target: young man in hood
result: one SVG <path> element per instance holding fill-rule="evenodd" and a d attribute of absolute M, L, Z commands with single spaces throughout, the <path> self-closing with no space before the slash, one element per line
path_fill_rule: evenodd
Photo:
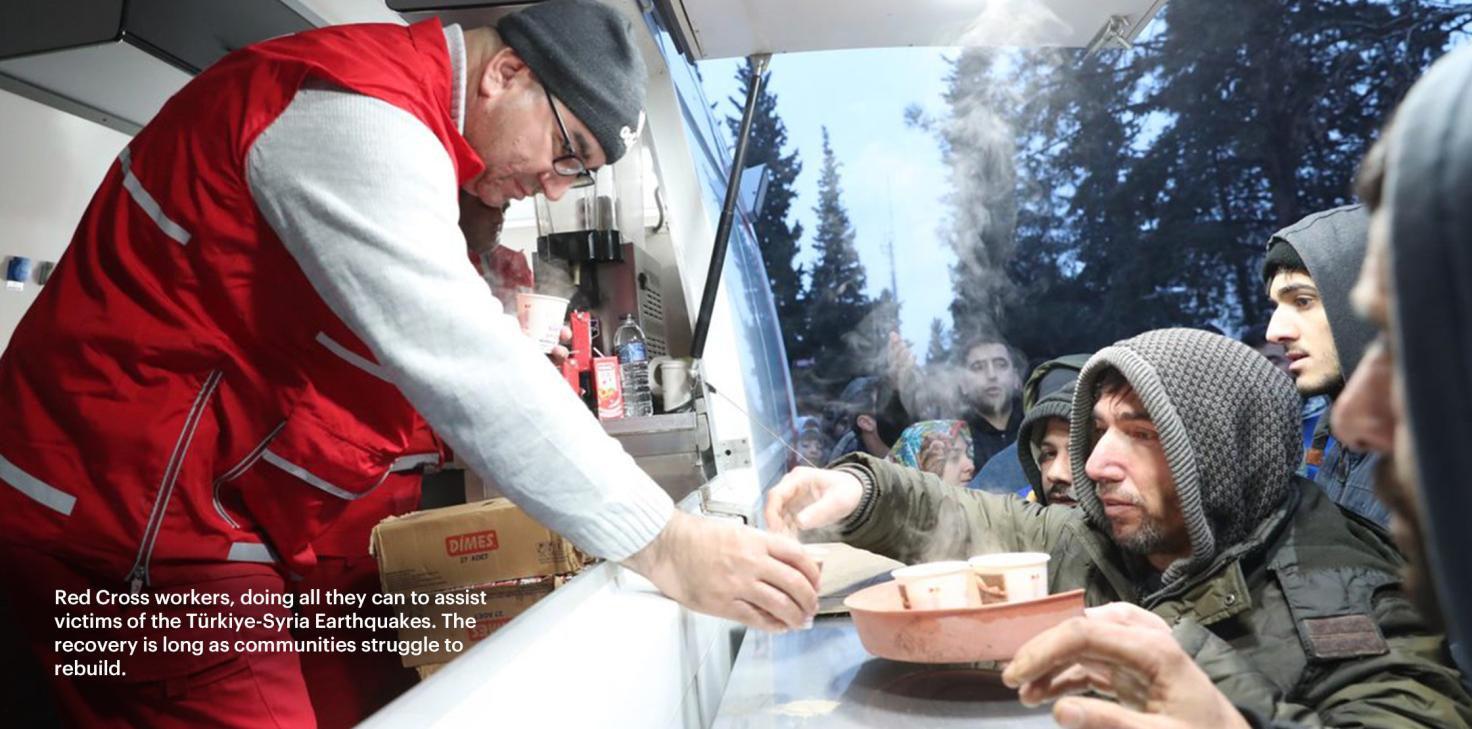
<path fill-rule="evenodd" d="M 1336 397 L 1360 360 L 1373 334 L 1370 328 L 1353 314 L 1348 295 L 1364 257 L 1369 219 L 1362 205 L 1353 205 L 1313 214 L 1271 236 L 1263 272 L 1268 297 L 1276 306 L 1267 331 L 1267 340 L 1283 346 L 1299 393 L 1305 398 Z M 1372 477 L 1377 457 L 1353 450 L 1334 438 L 1328 417 L 1320 417 L 1309 441 L 1304 467 L 1336 503 L 1383 526 L 1388 522 L 1388 511 L 1373 494 Z"/>
<path fill-rule="evenodd" d="M 1110 610 L 1158 645 L 1172 638 L 1225 699 L 1209 704 L 1217 713 L 1205 726 L 1245 726 L 1233 703 L 1258 714 L 1331 725 L 1461 727 L 1472 717 L 1472 699 L 1462 690 L 1457 672 L 1445 664 L 1442 638 L 1423 623 L 1399 587 L 1400 557 L 1378 529 L 1345 515 L 1318 487 L 1294 474 L 1301 457 L 1298 397 L 1292 384 L 1265 359 L 1242 343 L 1197 330 L 1173 329 L 1145 333 L 1095 353 L 1078 377 L 1070 418 L 1070 457 L 1078 509 L 1050 508 L 992 494 L 942 487 L 935 479 L 857 455 L 828 470 L 797 469 L 768 493 L 766 520 L 811 528 L 838 524 L 846 542 L 908 563 L 1002 551 L 1050 552 L 1049 592 L 1083 588 L 1090 606 L 1123 601 Z M 1088 668 L 1006 675 L 1030 704 L 1051 697 L 1059 688 L 1089 685 Z"/>
<path fill-rule="evenodd" d="M 1073 476 L 1068 450 L 1071 430 L 1069 424 L 1071 405 L 1078 374 L 1091 355 L 1080 354 L 1062 357 L 1043 364 L 1030 376 L 1024 388 L 1024 402 L 1029 404 L 1018 431 L 1017 460 L 1031 487 L 1034 500 L 1045 505 L 1076 506 L 1078 501 L 1073 494 Z"/>

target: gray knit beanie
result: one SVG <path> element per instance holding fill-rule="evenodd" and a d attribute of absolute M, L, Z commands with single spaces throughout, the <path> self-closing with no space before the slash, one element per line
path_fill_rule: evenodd
<path fill-rule="evenodd" d="M 542 84 L 586 125 L 602 148 L 609 163 L 617 161 L 636 142 L 642 126 L 647 77 L 645 64 L 631 37 L 631 24 L 615 9 L 591 0 L 545 0 L 501 19 L 496 27 L 500 37 L 523 59 Z"/>
<path fill-rule="evenodd" d="M 1165 457 L 1176 486 L 1192 550 L 1191 558 L 1173 563 L 1162 576 L 1166 585 L 1208 566 L 1220 551 L 1245 541 L 1253 529 L 1272 515 L 1290 494 L 1292 477 L 1302 457 L 1300 400 L 1293 385 L 1268 360 L 1246 345 L 1213 333 L 1189 329 L 1168 329 L 1148 332 L 1103 349 L 1092 357 L 1079 376 L 1072 409 L 1070 453 L 1074 475 L 1074 492 L 1090 523 L 1108 533 L 1112 532 L 1096 492 L 1097 486 L 1087 475 L 1085 467 L 1094 439 L 1092 411 L 1096 400 L 1096 382 L 1110 369 L 1118 370 L 1139 397 L 1158 430 Z"/>

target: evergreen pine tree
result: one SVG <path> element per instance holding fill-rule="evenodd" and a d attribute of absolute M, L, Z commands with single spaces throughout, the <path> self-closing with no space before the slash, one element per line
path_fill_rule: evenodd
<path fill-rule="evenodd" d="M 962 263 L 953 273 L 955 293 L 952 315 L 958 338 L 991 320 L 1009 342 L 1037 358 L 1095 349 L 1144 330 L 1168 326 L 1216 326 L 1226 330 L 1264 322 L 1269 311 L 1258 272 L 1270 233 L 1310 213 L 1350 202 L 1350 185 L 1360 159 L 1409 85 L 1472 24 L 1472 3 L 1249 0 L 1231 4 L 1174 0 L 1128 51 L 1109 50 L 1086 60 L 1078 50 L 964 51 L 952 66 L 944 118 L 919 122 L 936 132 L 952 171 L 951 237 Z"/>
<path fill-rule="evenodd" d="M 794 263 L 803 231 L 801 223 L 788 221 L 797 193 L 793 186 L 802 168 L 796 149 L 784 154 L 783 148 L 787 146 L 787 130 L 777 111 L 777 98 L 768 85 L 758 97 L 755 112 L 749 133 L 746 160 L 748 166 L 766 165 L 768 180 L 762 208 L 757 211 L 753 226 L 773 295 L 789 362 L 809 356 L 803 344 L 807 326 L 804 314 L 803 267 Z M 754 80 L 754 64 L 750 60 L 737 69 L 736 78 L 743 91 L 742 96 L 730 98 L 736 114 L 725 119 L 733 136 L 738 133 L 746 95 Z"/>
<path fill-rule="evenodd" d="M 941 364 L 948 358 L 951 346 L 950 334 L 945 328 L 941 319 L 937 317 L 932 319 L 930 327 L 929 343 L 927 349 L 926 364 Z"/>
<path fill-rule="evenodd" d="M 869 373 L 872 362 L 855 361 L 845 336 L 858 332 L 874 304 L 865 293 L 866 273 L 855 246 L 855 234 L 841 196 L 839 165 L 832 150 L 826 126 L 823 130 L 823 160 L 819 186 L 819 201 L 814 211 L 819 221 L 814 243 L 818 258 L 813 268 L 807 300 L 807 343 L 815 359 L 815 376 L 825 389 L 836 395 L 845 383 L 855 375 Z"/>

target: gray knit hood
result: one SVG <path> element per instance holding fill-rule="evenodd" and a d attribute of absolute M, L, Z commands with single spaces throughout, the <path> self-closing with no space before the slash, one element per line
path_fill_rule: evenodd
<path fill-rule="evenodd" d="M 1363 205 L 1351 205 L 1313 214 L 1275 233 L 1268 242 L 1268 250 L 1281 241 L 1290 245 L 1302 260 L 1319 293 L 1328 319 L 1344 379 L 1351 375 L 1375 334 L 1373 327 L 1358 316 L 1350 304 L 1349 297 L 1364 259 L 1368 236 L 1368 216 Z"/>
<path fill-rule="evenodd" d="M 1224 550 L 1246 541 L 1255 528 L 1272 516 L 1290 495 L 1292 478 L 1301 459 L 1300 400 L 1292 381 L 1246 344 L 1212 333 L 1188 328 L 1151 331 L 1103 349 L 1090 359 L 1078 377 L 1072 411 L 1070 445 L 1074 492 L 1090 523 L 1107 534 L 1112 533 L 1094 484 L 1086 472 L 1086 461 L 1095 439 L 1092 414 L 1097 380 L 1108 370 L 1117 369 L 1135 390 L 1156 426 L 1184 513 L 1193 555 L 1170 566 L 1163 575 L 1164 585 L 1195 574 Z"/>

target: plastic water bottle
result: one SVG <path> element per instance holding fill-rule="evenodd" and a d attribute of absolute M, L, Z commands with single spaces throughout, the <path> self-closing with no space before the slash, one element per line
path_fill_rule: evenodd
<path fill-rule="evenodd" d="M 615 349 L 619 359 L 626 417 L 645 417 L 653 414 L 653 398 L 649 379 L 647 354 L 644 333 L 631 313 L 622 317 L 621 323 L 615 334 Z"/>

